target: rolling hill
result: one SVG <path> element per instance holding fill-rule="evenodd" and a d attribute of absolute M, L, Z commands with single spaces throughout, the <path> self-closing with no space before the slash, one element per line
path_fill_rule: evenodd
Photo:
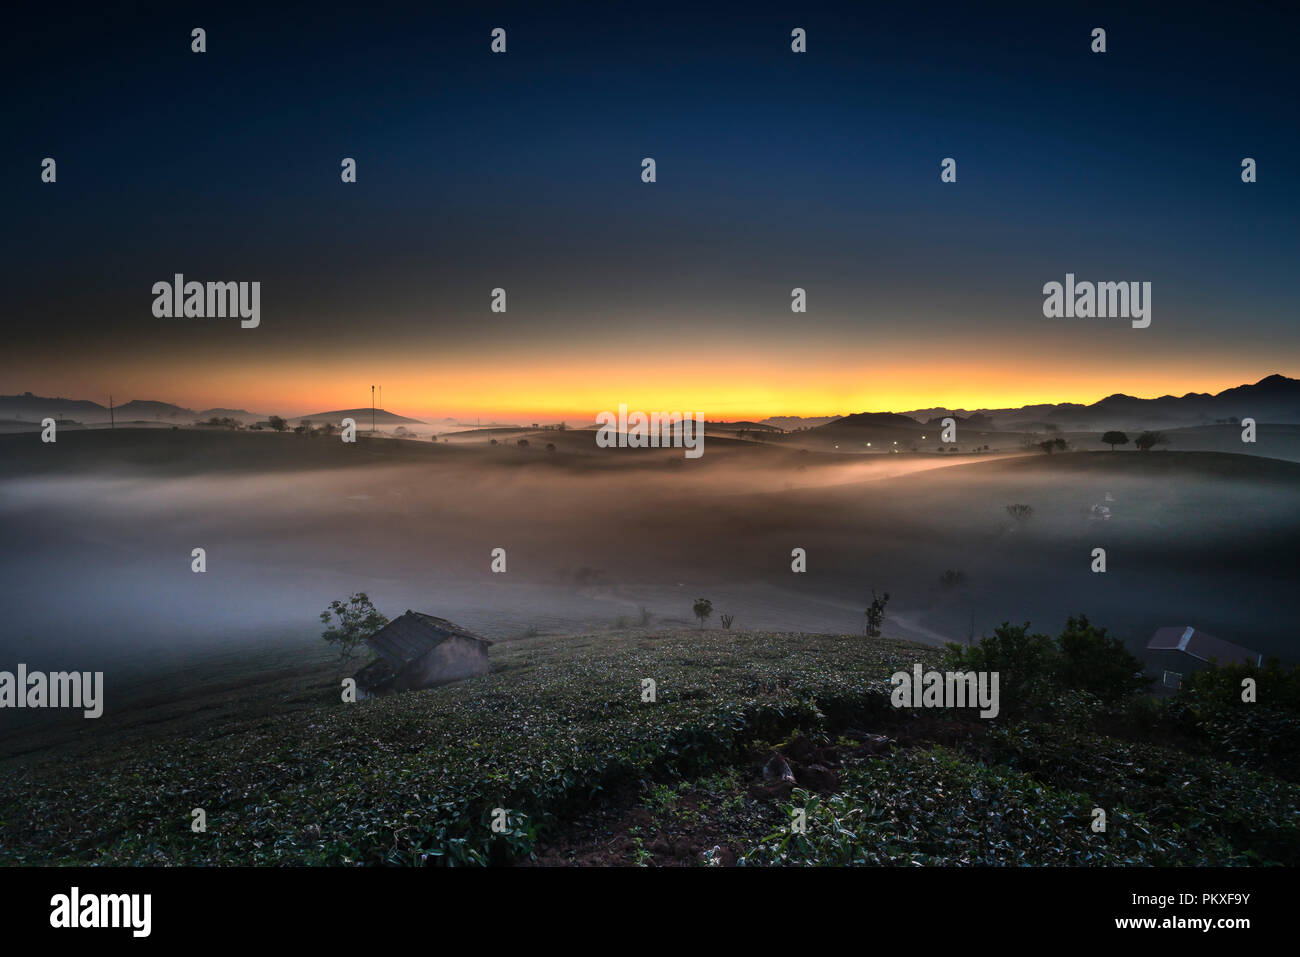
<path fill-rule="evenodd" d="M 356 409 L 338 410 L 286 417 L 296 422 L 303 419 L 315 421 L 331 421 L 336 423 L 344 417 L 352 417 L 360 424 L 371 422 L 372 411 L 369 407 Z M 376 424 L 428 424 L 420 420 L 402 416 L 380 409 L 373 409 L 373 419 Z"/>
<path fill-rule="evenodd" d="M 1300 424 L 1300 380 L 1273 373 L 1255 383 L 1230 388 L 1215 394 L 1190 392 L 1180 396 L 1169 395 L 1147 399 L 1116 393 L 1089 405 L 1070 403 L 1030 405 L 1018 408 L 980 409 L 975 412 L 992 420 L 993 427 L 1003 431 L 1037 430 L 1050 423 L 1065 429 L 1089 430 L 1116 429 L 1152 429 L 1207 425 L 1232 418 L 1253 417 L 1258 423 Z M 918 421 L 928 421 L 948 415 L 971 416 L 971 411 L 931 408 L 905 413 Z"/>

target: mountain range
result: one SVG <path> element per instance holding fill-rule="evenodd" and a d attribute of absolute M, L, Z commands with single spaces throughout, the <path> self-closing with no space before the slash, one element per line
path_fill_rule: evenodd
<path fill-rule="evenodd" d="M 247 423 L 268 421 L 270 414 L 254 413 L 243 409 L 211 408 L 197 411 L 165 402 L 150 400 L 134 400 L 113 406 L 111 413 L 109 407 L 89 400 L 43 397 L 28 392 L 20 395 L 0 396 L 0 419 L 38 423 L 45 416 L 68 419 L 87 424 L 108 423 L 111 419 L 121 423 L 136 421 L 163 421 L 175 424 L 188 424 L 213 418 L 231 418 Z M 360 422 L 369 422 L 372 409 L 339 410 L 284 417 L 294 423 L 306 418 L 315 422 L 336 421 L 348 415 Z M 377 408 L 374 412 L 375 422 L 390 424 L 423 424 L 421 420 L 405 417 Z"/>
<path fill-rule="evenodd" d="M 914 410 L 902 414 L 926 424 L 931 424 L 948 415 L 964 420 L 980 415 L 977 427 L 1008 431 L 1036 431 L 1053 424 L 1063 430 L 1150 429 L 1207 425 L 1233 418 L 1250 417 L 1261 423 L 1300 424 L 1300 380 L 1273 373 L 1257 382 L 1227 389 L 1215 394 L 1190 392 L 1180 396 L 1167 395 L 1148 399 L 1117 393 L 1087 405 L 1074 403 L 1042 404 L 1013 408 L 972 410 L 936 408 Z"/>
<path fill-rule="evenodd" d="M 829 426 L 914 427 L 917 423 L 936 427 L 941 419 L 950 415 L 966 426 L 984 431 L 1040 431 L 1051 425 L 1062 430 L 1154 429 L 1204 425 L 1249 417 L 1260 423 L 1300 424 L 1300 380 L 1274 373 L 1255 383 L 1230 388 L 1215 394 L 1192 392 L 1146 399 L 1117 392 L 1091 404 L 1066 403 L 1029 405 L 1017 408 L 954 409 L 938 407 L 902 412 L 862 412 L 840 417 L 774 416 L 755 424 L 785 429 L 822 428 Z M 109 407 L 87 400 L 37 396 L 29 392 L 17 395 L 0 396 L 0 419 L 36 422 L 47 416 L 97 424 L 110 421 Z M 269 416 L 240 409 L 215 408 L 196 411 L 161 401 L 133 400 L 114 407 L 112 416 L 119 422 L 146 420 L 185 424 L 214 417 L 230 417 L 245 422 L 265 421 Z M 349 415 L 362 424 L 368 421 L 372 409 L 359 408 L 285 417 L 291 420 L 336 421 Z M 375 421 L 390 424 L 425 424 L 419 420 L 375 409 Z"/>

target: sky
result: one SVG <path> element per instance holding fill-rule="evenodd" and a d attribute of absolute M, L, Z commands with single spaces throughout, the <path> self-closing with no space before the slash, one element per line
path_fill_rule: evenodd
<path fill-rule="evenodd" d="M 119 402 L 133 398 L 291 414 L 364 406 L 379 383 L 388 409 L 417 417 L 587 420 L 620 404 L 733 418 L 1094 401 L 1115 392 L 1146 396 L 1218 391 L 1276 373 L 1300 375 L 1300 332 L 1293 286 L 1300 254 L 1300 192 L 1289 164 L 1297 152 L 1296 12 L 1252 3 L 1214 10 L 1181 4 L 1163 14 L 1083 3 L 1035 6 L 746 4 L 622 4 L 305 7 L 291 14 L 225 5 L 129 5 L 96 14 L 15 13 L 2 41 L 7 105 L 3 156 L 5 327 L 0 390 Z M 179 273 L 191 280 L 261 282 L 261 325 L 243 330 L 237 320 L 154 317 L 152 286 Z M 1043 283 L 1077 279 L 1152 283 L 1152 323 L 1043 317 Z M 1242 157 L 1258 161 L 1258 183 L 1241 182 Z M 1090 52 L 1092 28 L 1107 29 L 1107 53 Z M 356 158 L 357 183 L 340 182 L 342 158 Z M 192 28 L 207 30 L 207 53 L 190 52 Z M 507 53 L 490 52 L 492 28 L 506 29 Z M 807 30 L 807 54 L 790 51 L 793 28 Z M 57 182 L 41 183 L 42 158 L 57 160 Z M 806 289 L 808 312 L 791 312 L 792 288 Z M 957 182 L 939 181 L 944 157 L 957 160 Z M 657 182 L 641 182 L 642 158 L 655 158 Z M 506 289 L 507 312 L 489 310 L 496 287 Z"/>

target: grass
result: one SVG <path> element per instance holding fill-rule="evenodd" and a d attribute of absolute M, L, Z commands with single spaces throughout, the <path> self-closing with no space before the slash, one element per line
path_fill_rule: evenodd
<path fill-rule="evenodd" d="M 327 664 L 270 680 L 251 674 L 244 684 L 190 689 L 182 699 L 150 701 L 95 728 L 47 729 L 45 741 L 24 739 L 27 752 L 4 761 L 0 792 L 0 863 L 191 864 L 314 864 L 455 862 L 478 863 L 526 855 L 539 830 L 609 786 L 644 778 L 668 778 L 722 761 L 753 736 L 815 717 L 814 698 L 858 698 L 915 655 L 905 644 L 838 637 L 684 632 L 657 637 L 545 638 L 494 649 L 494 673 L 460 684 L 350 705 L 342 702 L 335 673 Z M 511 830 L 497 835 L 490 829 L 490 813 L 497 807 L 510 811 Z M 641 703 L 641 678 L 656 679 L 657 703 Z M 191 832 L 191 809 L 206 810 L 207 833 Z"/>
<path fill-rule="evenodd" d="M 895 711 L 888 703 L 888 676 L 915 663 L 933 667 L 936 650 L 888 639 L 711 630 L 529 639 L 493 647 L 493 673 L 453 685 L 356 704 L 342 703 L 337 667 L 322 662 L 261 674 L 251 658 L 247 673 L 138 700 L 97 720 L 41 725 L 0 743 L 0 864 L 292 864 L 296 865 L 541 863 L 696 864 L 1185 864 L 1296 863 L 1299 843 L 1294 819 L 1300 788 L 1264 773 L 1152 742 L 1135 743 L 1041 721 L 994 725 L 951 712 Z M 759 766 L 799 735 L 844 753 L 837 786 L 822 793 L 764 791 Z M 851 756 L 844 728 L 887 733 L 896 743 L 889 755 Z M 808 814 L 808 834 L 793 836 L 785 823 L 797 807 Z M 1091 808 L 1107 810 L 1108 832 L 1091 831 Z M 641 680 L 655 678 L 657 702 L 642 702 Z M 191 831 L 193 808 L 206 811 L 207 832 Z M 504 809 L 504 829 L 492 827 L 495 809 Z"/>

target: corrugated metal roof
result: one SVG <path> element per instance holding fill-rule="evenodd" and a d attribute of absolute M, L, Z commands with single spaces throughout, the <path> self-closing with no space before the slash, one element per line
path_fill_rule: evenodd
<path fill-rule="evenodd" d="M 1240 663 L 1258 665 L 1262 663 L 1262 654 L 1218 638 L 1191 626 L 1171 626 L 1158 629 L 1148 643 L 1147 650 L 1164 650 L 1179 651 L 1199 660 L 1207 662 L 1214 658 L 1221 665 Z"/>
<path fill-rule="evenodd" d="M 366 644 L 396 668 L 416 659 L 449 638 L 456 637 L 491 644 L 491 642 L 447 620 L 408 610 L 405 614 L 395 619 L 366 639 Z"/>

